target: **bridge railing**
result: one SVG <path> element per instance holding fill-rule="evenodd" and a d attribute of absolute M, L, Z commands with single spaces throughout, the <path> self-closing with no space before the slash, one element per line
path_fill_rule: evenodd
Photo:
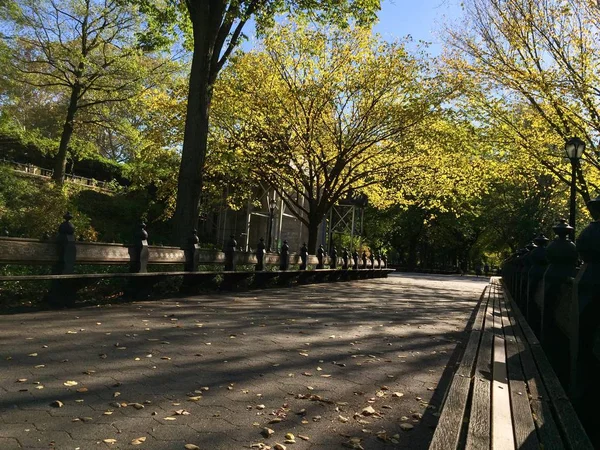
<path fill-rule="evenodd" d="M 27 163 L 20 163 L 15 161 L 4 159 L 0 159 L 0 164 L 6 165 L 10 167 L 14 170 L 34 176 L 38 176 L 46 178 L 51 178 L 54 171 L 51 169 L 46 169 Z M 113 191 L 115 190 L 112 184 L 108 182 L 66 173 L 64 181 L 76 184 L 88 186 L 89 187 L 107 191 Z"/>

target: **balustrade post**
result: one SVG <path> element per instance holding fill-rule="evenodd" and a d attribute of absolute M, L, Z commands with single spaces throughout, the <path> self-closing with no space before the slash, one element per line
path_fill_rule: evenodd
<path fill-rule="evenodd" d="M 523 265 L 523 260 L 528 251 L 525 247 L 521 249 L 517 250 L 517 256 L 515 260 L 515 268 L 513 280 L 511 287 L 511 292 L 513 296 L 514 301 L 520 306 L 520 295 L 521 277 Z"/>
<path fill-rule="evenodd" d="M 197 230 L 193 228 L 192 235 L 187 239 L 187 244 L 184 250 L 185 260 L 184 270 L 187 272 L 198 272 L 200 246 L 199 243 L 199 239 L 197 235 Z"/>
<path fill-rule="evenodd" d="M 236 271 L 236 257 L 235 259 L 236 254 L 237 242 L 234 235 L 232 233 L 229 240 L 226 244 L 225 251 L 225 262 L 224 271 Z"/>
<path fill-rule="evenodd" d="M 358 261 L 359 259 L 359 255 L 357 251 L 355 249 L 354 252 L 352 254 L 353 264 L 352 268 L 353 270 L 357 270 L 359 269 L 359 265 Z"/>
<path fill-rule="evenodd" d="M 323 246 L 324 245 L 320 245 L 317 251 L 317 257 L 318 263 L 316 269 L 324 269 L 324 262 L 325 252 Z"/>
<path fill-rule="evenodd" d="M 300 253 L 301 263 L 299 269 L 305 271 L 303 270 L 307 270 L 308 249 L 306 243 L 303 243 L 302 248 L 301 246 Z"/>
<path fill-rule="evenodd" d="M 280 270 L 283 271 L 287 271 L 289 268 L 289 248 L 288 241 L 284 239 L 282 246 L 281 245 L 280 258 Z"/>
<path fill-rule="evenodd" d="M 337 269 L 337 258 L 338 256 L 336 247 L 334 246 L 331 251 L 330 258 L 330 268 L 333 269 Z"/>
<path fill-rule="evenodd" d="M 519 285 L 517 286 L 518 294 L 518 304 L 522 311 L 524 315 L 526 315 L 527 307 L 527 296 L 528 278 L 528 274 L 532 264 L 531 258 L 531 254 L 536 247 L 537 247 L 534 242 L 531 242 L 525 247 L 526 253 L 523 254 L 521 261 L 521 265 L 519 277 Z"/>
<path fill-rule="evenodd" d="M 510 293 L 514 299 L 514 293 L 512 290 L 513 281 L 515 269 L 516 252 L 510 256 L 502 263 L 500 268 L 503 280 L 506 288 Z"/>
<path fill-rule="evenodd" d="M 367 258 L 366 251 L 363 250 L 361 257 L 362 263 L 362 269 L 366 269 L 367 267 Z"/>
<path fill-rule="evenodd" d="M 75 229 L 72 223 L 70 222 L 73 217 L 69 211 L 63 216 L 64 222 L 60 224 L 56 241 L 57 249 L 57 261 L 52 270 L 53 275 L 64 275 L 73 274 L 76 258 Z M 48 304 L 53 307 L 60 307 L 73 306 L 76 300 L 77 284 L 77 280 L 56 278 L 52 280 L 50 288 L 46 297 Z"/>
<path fill-rule="evenodd" d="M 259 243 L 258 243 L 256 252 L 257 262 L 255 269 L 257 271 L 264 271 L 264 259 L 266 246 L 264 242 L 264 238 L 260 238 Z"/>
<path fill-rule="evenodd" d="M 64 222 L 59 226 L 57 240 L 56 240 L 58 255 L 58 260 L 53 269 L 53 274 L 73 274 L 76 257 L 75 230 L 74 225 L 70 222 L 73 217 L 69 211 L 63 216 Z"/>
<path fill-rule="evenodd" d="M 547 237 L 540 233 L 534 240 L 535 248 L 530 252 L 529 259 L 530 264 L 527 279 L 526 294 L 524 300 L 525 309 L 524 313 L 531 327 L 538 337 L 540 336 L 540 322 L 539 311 L 534 305 L 534 298 L 538 290 L 543 290 L 542 279 L 547 266 L 546 253 L 546 247 L 549 241 Z"/>
<path fill-rule="evenodd" d="M 350 256 L 346 247 L 343 248 L 342 257 L 342 268 L 343 270 L 347 270 L 349 265 L 349 256 Z"/>
<path fill-rule="evenodd" d="M 578 259 L 578 255 L 575 245 L 570 239 L 572 228 L 565 219 L 561 219 L 559 223 L 552 228 L 557 237 L 546 248 L 547 267 L 543 277 L 543 290 L 541 296 L 536 296 L 533 306 L 539 308 L 540 334 L 540 341 L 557 375 L 566 387 L 569 377 L 569 326 L 571 311 L 573 280 L 577 272 L 576 266 Z"/>
<path fill-rule="evenodd" d="M 148 234 L 146 230 L 146 224 L 142 221 L 134 234 L 134 238 L 132 247 L 130 247 L 130 273 L 146 273 L 149 256 L 148 241 Z"/>

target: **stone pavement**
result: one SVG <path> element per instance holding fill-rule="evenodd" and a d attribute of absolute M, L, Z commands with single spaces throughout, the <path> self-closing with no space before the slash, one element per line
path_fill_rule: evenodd
<path fill-rule="evenodd" d="M 458 354 L 457 343 L 465 338 L 464 329 L 485 284 L 484 279 L 402 274 L 379 279 L 237 293 L 0 316 L 0 446 L 1 450 L 46 448 L 63 449 L 242 449 L 282 443 L 289 450 L 354 448 L 375 449 L 423 449 L 429 445 L 444 387 L 438 385 L 449 373 L 448 362 Z M 295 435 L 295 443 L 284 443 L 286 432 Z M 267 438 L 261 435 L 265 426 L 275 432 Z"/>

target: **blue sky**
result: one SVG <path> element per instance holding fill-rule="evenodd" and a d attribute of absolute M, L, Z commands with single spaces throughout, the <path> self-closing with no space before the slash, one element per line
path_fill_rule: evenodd
<path fill-rule="evenodd" d="M 378 32 L 386 39 L 400 38 L 410 34 L 415 41 L 422 40 L 431 42 L 430 53 L 435 55 L 441 53 L 441 42 L 436 32 L 441 30 L 443 23 L 455 21 L 461 17 L 462 13 L 459 0 L 384 0 L 379 15 L 379 23 L 374 27 L 374 31 Z"/>
<path fill-rule="evenodd" d="M 378 23 L 374 26 L 374 30 L 387 40 L 401 39 L 409 34 L 416 43 L 420 40 L 430 42 L 429 53 L 435 57 L 442 52 L 442 43 L 438 35 L 445 23 L 457 22 L 463 14 L 460 6 L 461 0 L 382 0 L 381 9 L 378 15 Z M 243 42 L 241 46 L 246 51 L 252 48 L 255 42 L 254 29 L 254 24 L 251 19 L 245 28 L 245 32 L 249 37 L 249 41 Z"/>

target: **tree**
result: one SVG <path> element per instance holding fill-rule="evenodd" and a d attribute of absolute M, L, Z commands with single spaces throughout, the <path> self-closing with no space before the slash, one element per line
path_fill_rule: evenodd
<path fill-rule="evenodd" d="M 154 13 L 159 20 L 173 23 L 177 5 L 184 4 L 191 27 L 190 33 L 193 40 L 193 53 L 189 81 L 189 89 L 181 164 L 178 177 L 177 205 L 175 215 L 175 222 L 178 244 L 182 244 L 192 229 L 197 226 L 200 197 L 203 185 L 203 171 L 208 149 L 209 117 L 215 83 L 220 72 L 243 37 L 243 30 L 249 20 L 253 18 L 260 32 L 273 25 L 275 15 L 287 13 L 305 13 L 318 22 L 333 22 L 339 24 L 347 24 L 349 20 L 355 20 L 360 24 L 372 23 L 376 18 L 376 13 L 379 9 L 380 0 L 351 0 L 315 2 L 311 0 L 228 0 L 188 0 L 180 3 L 172 0 L 171 9 L 160 9 L 159 4 L 145 0 L 137 0 L 148 11 Z"/>
<path fill-rule="evenodd" d="M 372 204 L 378 208 L 371 211 L 372 218 L 366 222 L 367 238 L 383 241 L 384 246 L 395 249 L 403 263 L 412 268 L 421 262 L 434 263 L 434 250 L 442 250 L 447 264 L 452 260 L 465 258 L 481 232 L 480 226 L 475 220 L 480 214 L 478 207 L 481 198 L 488 192 L 490 178 L 495 169 L 495 160 L 486 157 L 486 148 L 481 131 L 459 110 L 447 107 L 418 124 L 411 132 L 406 144 L 414 149 L 414 155 L 401 176 L 392 176 L 372 188 L 371 192 Z"/>
<path fill-rule="evenodd" d="M 319 225 L 333 205 L 353 192 L 366 191 L 393 171 L 395 176 L 412 156 L 412 148 L 403 145 L 403 138 L 415 125 L 434 112 L 445 97 L 443 85 L 429 73 L 424 62 L 410 55 L 401 43 L 385 43 L 372 36 L 369 30 L 358 27 L 343 29 L 333 27 L 323 30 L 303 25 L 277 26 L 264 42 L 264 48 L 236 58 L 223 74 L 223 88 L 217 87 L 218 101 L 231 102 L 236 106 L 229 109 L 237 120 L 231 120 L 231 115 L 221 123 L 229 148 L 238 151 L 256 177 L 275 189 L 286 205 L 288 211 L 308 228 L 308 251 L 316 252 Z"/>
<path fill-rule="evenodd" d="M 75 0 L 59 2 L 54 0 L 16 0 L 2 4 L 1 9 L 6 40 L 11 50 L 10 60 L 13 64 L 16 81 L 35 87 L 58 98 L 65 106 L 64 117 L 55 164 L 53 178 L 57 183 L 62 184 L 65 173 L 68 150 L 75 128 L 76 115 L 83 111 L 87 113 L 86 121 L 94 121 L 94 109 L 107 104 L 122 102 L 136 95 L 151 82 L 150 75 L 164 66 L 164 61 L 150 56 L 153 48 L 140 41 L 144 25 L 139 18 L 138 8 L 116 0 Z"/>
<path fill-rule="evenodd" d="M 594 2 L 551 0 L 470 0 L 465 2 L 466 20 L 454 29 L 449 29 L 447 41 L 451 50 L 446 59 L 456 78 L 463 79 L 471 109 L 478 111 L 474 117 L 487 123 L 495 123 L 505 131 L 505 143 L 515 139 L 521 144 L 521 150 L 529 153 L 557 178 L 568 184 L 570 180 L 569 165 L 565 162 L 562 150 L 565 140 L 575 134 L 586 140 L 589 150 L 585 156 L 585 164 L 578 167 L 578 190 L 585 202 L 590 199 L 588 184 L 598 187 L 600 163 L 597 157 L 596 143 L 600 134 L 600 92 L 597 87 L 600 80 L 598 69 L 600 50 L 596 36 L 600 28 L 600 10 Z"/>

